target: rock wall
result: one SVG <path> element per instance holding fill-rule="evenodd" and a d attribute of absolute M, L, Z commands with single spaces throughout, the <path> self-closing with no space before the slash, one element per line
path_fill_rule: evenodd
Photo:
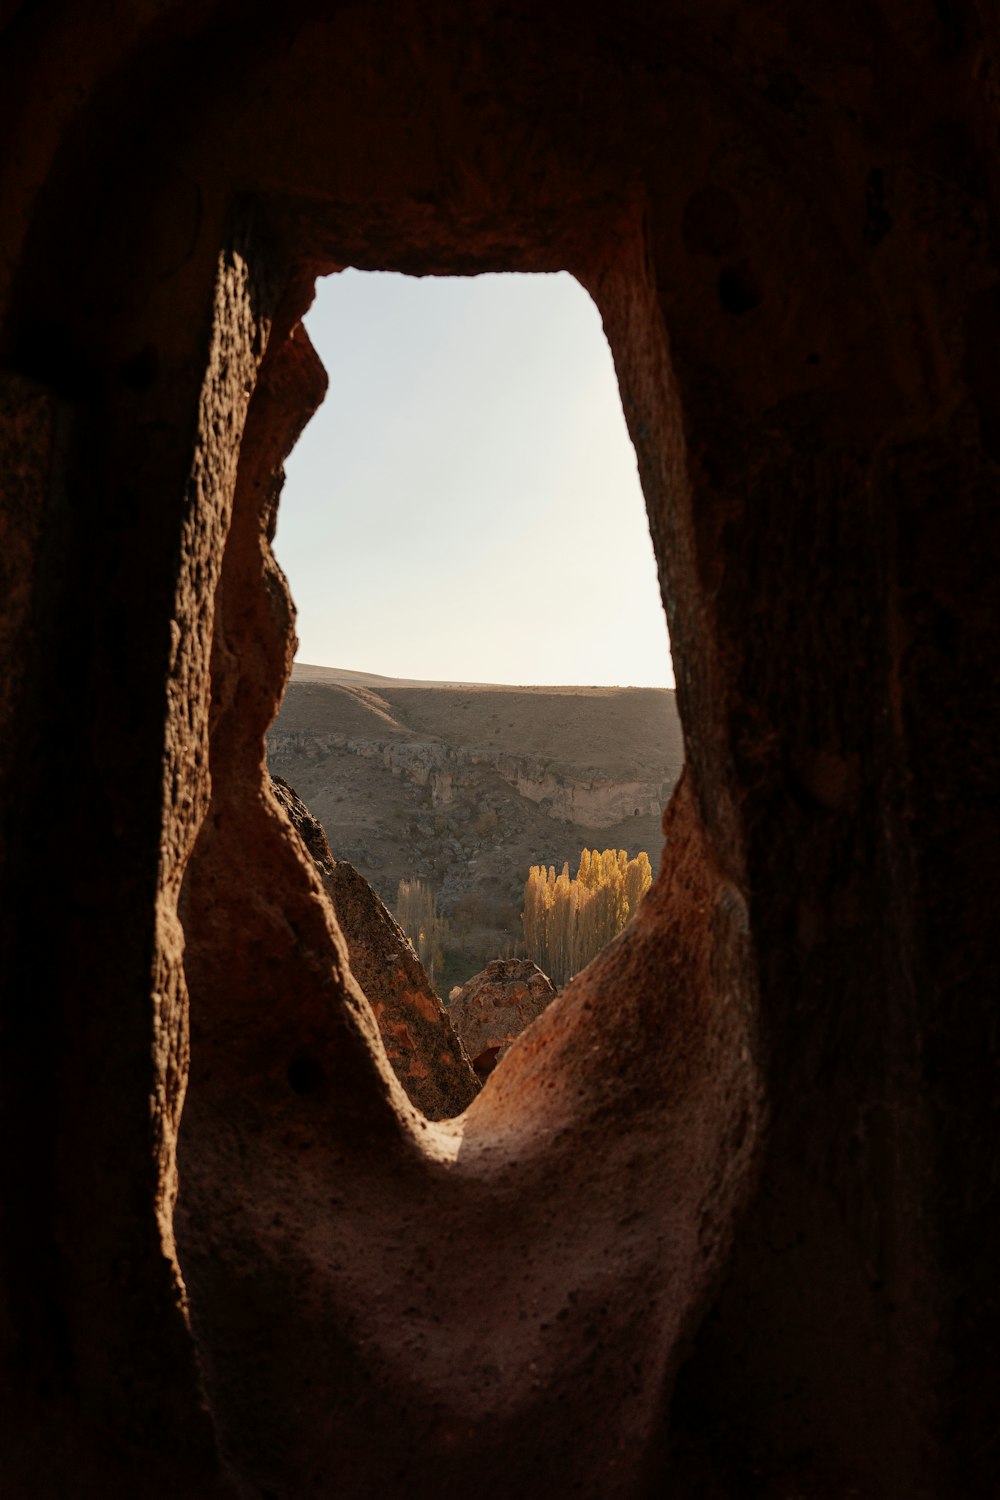
<path fill-rule="evenodd" d="M 389 1061 L 412 1103 L 432 1121 L 460 1115 L 477 1095 L 478 1085 L 465 1048 L 409 941 L 371 887 L 348 862 L 338 862 L 326 887 L 348 946 L 351 969 L 373 1011 Z"/>
<path fill-rule="evenodd" d="M 996 1081 L 997 615 L 999 21 L 983 4 L 621 4 L 392 2 L 383 7 L 186 3 L 57 8 L 26 0 L 0 19 L 0 406 L 5 582 L 0 629 L 8 735 L 0 768 L 5 883 L 0 902 L 0 1418 L 5 1490 L 16 1497 L 473 1495 L 959 1497 L 998 1494 Z M 390 1069 L 318 874 L 266 788 L 263 743 L 291 666 L 295 616 L 269 548 L 284 460 L 326 383 L 299 324 L 315 276 L 348 264 L 422 274 L 570 269 L 595 297 L 611 345 L 643 482 L 672 640 L 689 767 L 666 816 L 660 874 L 638 921 L 551 1005 L 455 1125 L 427 1121 Z"/>
<path fill-rule="evenodd" d="M 345 750 L 364 759 L 377 760 L 391 772 L 429 790 L 432 807 L 447 807 L 453 802 L 456 786 L 476 785 L 481 766 L 496 772 L 517 794 L 536 804 L 544 803 L 549 816 L 558 821 L 568 822 L 590 831 L 610 828 L 637 814 L 659 814 L 672 790 L 673 780 L 619 780 L 596 770 L 589 777 L 554 767 L 544 758 L 514 755 L 478 747 L 448 746 L 433 742 L 366 739 L 340 734 L 321 735 L 273 730 L 267 736 L 269 758 L 274 766 L 284 766 L 292 755 L 321 757 L 333 750 Z"/>
<path fill-rule="evenodd" d="M 461 1114 L 479 1090 L 467 1053 L 411 944 L 371 886 L 348 862 L 334 860 L 322 827 L 287 783 L 274 775 L 269 779 L 276 799 L 306 847 L 316 867 L 346 943 L 351 973 L 361 988 L 375 1018 L 388 1061 L 411 1102 L 430 1119 L 446 1119 Z"/>

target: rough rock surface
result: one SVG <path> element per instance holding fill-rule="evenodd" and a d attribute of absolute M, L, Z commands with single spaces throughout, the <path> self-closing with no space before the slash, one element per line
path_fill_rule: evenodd
<path fill-rule="evenodd" d="M 324 828 L 291 786 L 282 778 L 271 773 L 270 780 L 275 797 L 305 845 L 325 883 L 333 874 L 336 864 Z"/>
<path fill-rule="evenodd" d="M 0 763 L 0 1435 L 4 1493 L 25 1500 L 361 1497 L 648 1500 L 952 1500 L 1000 1495 L 996 1405 L 1000 1343 L 1000 1179 L 996 1173 L 998 890 L 1000 471 L 1000 14 L 984 0 L 870 0 L 859 6 L 747 0 L 386 0 L 377 5 L 156 0 L 77 5 L 28 0 L 0 7 L 0 488 L 5 504 L 0 699 L 8 733 Z M 457 1122 L 431 1123 L 413 1107 L 388 1063 L 316 868 L 268 789 L 263 747 L 294 658 L 294 610 L 271 550 L 283 463 L 326 383 L 300 324 L 316 277 L 347 265 L 417 274 L 570 271 L 594 296 L 612 352 L 642 481 L 669 625 L 688 765 L 666 815 L 660 872 L 634 923 L 528 1028 Z"/>
<path fill-rule="evenodd" d="M 324 830 L 292 788 L 279 777 L 270 777 L 276 798 L 304 842 L 320 874 L 348 948 L 350 967 L 373 1011 L 388 1058 L 409 1099 L 431 1120 L 455 1117 L 469 1105 L 480 1087 L 467 1055 L 446 1010 L 405 934 L 367 881 L 347 862 L 334 860 Z"/>
<path fill-rule="evenodd" d="M 557 992 L 548 977 L 529 959 L 493 960 L 464 985 L 449 1005 L 449 1017 L 467 1052 L 478 1076 L 486 1078 L 506 1053 L 514 1039 L 543 1012 Z"/>
<path fill-rule="evenodd" d="M 430 1120 L 452 1118 L 466 1109 L 480 1088 L 464 1046 L 409 940 L 367 881 L 347 861 L 338 861 L 326 883 L 337 919 L 348 946 L 351 970 L 372 1007 L 389 1060 L 409 1097 Z"/>

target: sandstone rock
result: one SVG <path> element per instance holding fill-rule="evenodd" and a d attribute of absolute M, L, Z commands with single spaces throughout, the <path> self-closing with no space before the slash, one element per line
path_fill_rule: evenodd
<path fill-rule="evenodd" d="M 443 1119 L 462 1113 L 478 1092 L 479 1084 L 448 1015 L 407 938 L 372 887 L 350 863 L 335 860 L 322 827 L 287 782 L 272 775 L 272 785 L 279 802 L 312 856 L 331 900 L 348 947 L 351 969 L 374 1012 L 389 1061 L 412 1102 L 430 1119 Z"/>
<path fill-rule="evenodd" d="M 1000 1182 L 996 1173 L 998 641 L 998 13 L 988 4 L 632 4 L 220 5 L 203 0 L 55 6 L 26 0 L 1 7 L 0 362 L 21 388 L 0 401 L 2 518 L 0 872 L 0 1441 L 4 1495 L 21 1500 L 221 1500 L 225 1496 L 517 1500 L 841 1497 L 930 1500 L 1000 1495 L 996 1412 Z M 667 816 L 661 874 L 636 919 L 513 1046 L 456 1127 L 415 1119 L 400 1094 L 304 850 L 262 779 L 263 744 L 294 655 L 294 611 L 270 549 L 282 464 L 326 384 L 301 324 L 315 275 L 346 263 L 423 274 L 567 270 L 591 291 L 616 360 L 668 613 L 690 765 Z M 330 589 L 351 561 L 335 549 Z"/>
<path fill-rule="evenodd" d="M 390 1062 L 409 1097 L 431 1120 L 449 1118 L 462 1113 L 477 1095 L 480 1086 L 461 1041 L 410 942 L 371 886 L 350 863 L 338 860 L 326 884 L 349 949 L 351 969 L 373 1009 Z"/>
<path fill-rule="evenodd" d="M 449 1009 L 450 1019 L 470 1058 L 477 1075 L 483 1079 L 491 1073 L 516 1037 L 546 1008 L 557 992 L 548 977 L 529 959 L 493 960 L 464 985 L 456 996 Z"/>

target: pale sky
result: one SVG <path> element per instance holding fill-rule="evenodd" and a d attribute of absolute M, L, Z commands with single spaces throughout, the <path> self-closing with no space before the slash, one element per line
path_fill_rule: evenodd
<path fill-rule="evenodd" d="M 634 454 L 624 422 L 613 364 L 596 309 L 585 290 L 568 274 L 425 278 L 349 270 L 321 281 L 305 325 L 330 377 L 329 392 L 288 461 L 274 547 L 298 608 L 299 661 L 395 676 L 459 682 L 673 686 L 667 634 Z"/>

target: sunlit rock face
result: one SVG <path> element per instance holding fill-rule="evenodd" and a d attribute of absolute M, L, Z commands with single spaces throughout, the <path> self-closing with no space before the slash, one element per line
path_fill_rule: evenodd
<path fill-rule="evenodd" d="M 468 981 L 451 1000 L 448 1015 L 479 1077 L 487 1077 L 503 1057 L 516 1037 L 546 1009 L 556 992 L 550 980 L 534 963 L 526 959 L 498 959 L 488 964 L 485 969 Z"/>
<path fill-rule="evenodd" d="M 1000 20 L 986 5 L 633 4 L 461 3 L 223 8 L 200 1 L 55 8 L 28 2 L 4 9 L 0 88 L 0 485 L 3 513 L 0 979 L 0 1419 L 4 1491 L 27 1500 L 249 1496 L 686 1497 L 935 1500 L 1000 1493 L 995 1403 L 1000 1233 L 995 1164 L 997 942 L 997 466 L 1000 454 L 997 144 Z M 595 297 L 612 349 L 645 492 L 671 634 L 688 766 L 666 813 L 660 872 L 635 921 L 523 1034 L 456 1122 L 427 1121 L 393 1073 L 318 870 L 268 787 L 263 745 L 293 659 L 294 613 L 270 551 L 283 462 L 326 383 L 300 324 L 316 275 L 348 264 L 423 274 L 569 269 Z M 588 602 L 519 600 L 514 575 L 502 609 L 572 609 Z"/>
<path fill-rule="evenodd" d="M 521 795 L 548 808 L 553 818 L 590 829 L 608 829 L 633 816 L 646 815 L 663 806 L 670 784 L 631 780 L 617 781 L 599 774 L 577 779 L 538 763 L 513 757 L 501 757 L 496 765 L 499 773 Z"/>

